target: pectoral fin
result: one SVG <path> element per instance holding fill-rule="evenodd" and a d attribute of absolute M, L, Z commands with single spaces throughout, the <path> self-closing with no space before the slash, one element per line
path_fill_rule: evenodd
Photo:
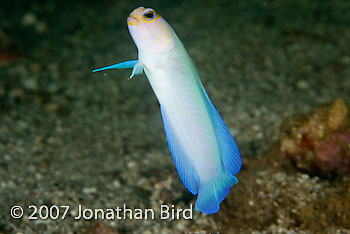
<path fill-rule="evenodd" d="M 137 60 L 129 60 L 131 61 L 127 61 L 115 64 L 108 66 L 93 70 L 93 72 L 104 71 L 104 70 L 113 69 L 119 69 L 130 68 L 134 68 L 137 63 L 138 65 L 139 61 Z"/>
<path fill-rule="evenodd" d="M 142 74 L 143 72 L 143 64 L 141 62 L 137 62 L 139 63 L 136 63 L 133 69 L 131 76 L 128 78 L 130 79 L 135 75 Z"/>
<path fill-rule="evenodd" d="M 97 69 L 96 69 L 91 72 L 97 72 L 112 69 L 120 69 L 129 68 L 133 68 L 133 70 L 131 76 L 128 78 L 130 79 L 134 76 L 140 74 L 142 74 L 143 70 L 143 64 L 137 60 L 129 60 L 131 61 L 127 61 L 115 64 Z"/>

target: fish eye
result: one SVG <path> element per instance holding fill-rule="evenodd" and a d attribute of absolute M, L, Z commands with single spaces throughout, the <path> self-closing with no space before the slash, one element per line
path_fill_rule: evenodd
<path fill-rule="evenodd" d="M 156 15 L 154 11 L 150 10 L 149 10 L 145 12 L 144 12 L 143 16 L 147 19 L 145 20 L 153 20 L 154 19 Z"/>

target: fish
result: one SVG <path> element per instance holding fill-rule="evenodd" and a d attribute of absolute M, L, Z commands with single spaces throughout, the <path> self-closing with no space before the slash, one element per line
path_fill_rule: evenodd
<path fill-rule="evenodd" d="M 198 73 L 182 42 L 164 18 L 151 8 L 138 7 L 132 11 L 127 19 L 127 25 L 131 36 L 138 50 L 138 59 L 119 63 L 93 70 L 93 72 L 103 71 L 109 69 L 116 69 L 133 68 L 130 78 L 144 72 L 158 100 L 166 137 L 171 154 L 180 178 L 187 189 L 194 195 L 198 194 L 195 206 L 196 211 L 208 214 L 218 213 L 220 204 L 229 193 L 232 186 L 239 182 L 235 176 L 241 168 L 241 156 L 236 143 L 228 128 L 211 101 L 201 81 Z"/>

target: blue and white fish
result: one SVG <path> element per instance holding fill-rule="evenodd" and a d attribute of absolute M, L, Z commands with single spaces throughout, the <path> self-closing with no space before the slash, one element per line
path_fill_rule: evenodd
<path fill-rule="evenodd" d="M 94 72 L 109 69 L 134 68 L 130 78 L 144 71 L 160 104 L 160 108 L 167 140 L 172 156 L 181 179 L 188 190 L 193 194 L 199 194 L 196 203 L 196 210 L 207 214 L 216 213 L 220 208 L 220 204 L 228 194 L 231 186 L 239 182 L 234 175 L 241 169 L 241 158 L 238 148 L 232 135 L 209 98 L 196 70 L 183 44 L 169 24 L 158 14 L 154 10 L 149 8 L 139 7 L 130 14 L 127 20 L 128 29 L 138 49 L 138 59 L 124 62 L 94 70 Z"/>

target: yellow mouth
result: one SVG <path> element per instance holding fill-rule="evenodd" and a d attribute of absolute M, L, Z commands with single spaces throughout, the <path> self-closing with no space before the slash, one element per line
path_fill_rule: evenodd
<path fill-rule="evenodd" d="M 130 14 L 128 18 L 127 19 L 127 25 L 137 26 L 138 25 L 138 21 L 137 18 Z"/>

